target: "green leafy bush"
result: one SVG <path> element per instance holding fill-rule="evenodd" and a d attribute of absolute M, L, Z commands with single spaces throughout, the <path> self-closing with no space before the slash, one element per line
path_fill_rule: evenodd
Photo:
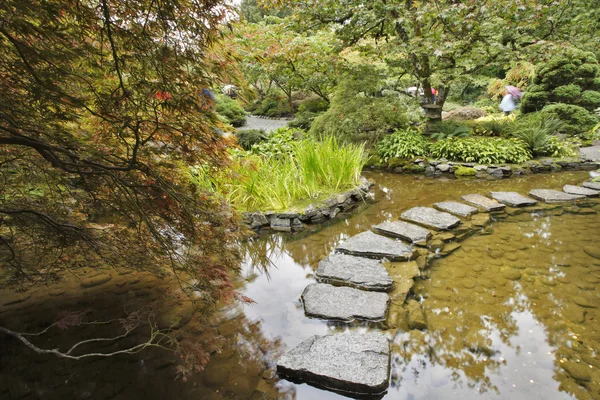
<path fill-rule="evenodd" d="M 461 124 L 449 121 L 444 121 L 434 124 L 431 128 L 432 133 L 431 137 L 435 139 L 443 139 L 457 137 L 466 137 L 470 135 L 471 130 L 468 126 Z"/>
<path fill-rule="evenodd" d="M 377 143 L 376 148 L 378 155 L 386 162 L 392 158 L 408 159 L 418 156 L 423 156 L 428 153 L 429 141 L 422 135 L 418 132 L 408 129 L 409 130 L 399 131 L 384 137 L 381 141 Z"/>
<path fill-rule="evenodd" d="M 293 143 L 295 139 L 295 134 L 299 130 L 285 127 L 276 130 L 271 133 L 266 140 L 255 144 L 251 146 L 250 151 L 251 153 L 267 157 L 284 157 L 290 155 L 293 151 Z"/>
<path fill-rule="evenodd" d="M 457 138 L 440 140 L 430 145 L 430 149 L 432 156 L 438 158 L 444 158 L 455 161 L 474 162 L 486 164 L 509 163 L 521 163 L 531 159 L 531 154 L 524 143 L 517 139 L 470 137 L 472 138 Z"/>
<path fill-rule="evenodd" d="M 507 116 L 502 115 L 500 116 L 492 116 L 484 117 L 474 121 L 468 121 L 464 123 L 471 128 L 473 134 L 481 136 L 507 136 L 514 121 L 514 114 Z"/>
<path fill-rule="evenodd" d="M 293 114 L 293 111 L 290 107 L 288 100 L 285 95 L 277 93 L 270 93 L 263 99 L 253 104 L 249 107 L 249 111 L 257 115 L 262 115 L 272 117 L 276 117 L 285 116 Z"/>
<path fill-rule="evenodd" d="M 551 143 L 555 143 L 553 140 L 555 134 L 560 132 L 564 125 L 562 121 L 550 114 L 538 112 L 539 113 L 526 114 L 515 120 L 510 130 L 513 136 L 519 139 L 525 143 L 534 156 L 545 155 L 551 155 L 554 150 L 550 147 Z"/>
<path fill-rule="evenodd" d="M 552 91 L 552 94 L 557 97 L 560 97 L 565 102 L 574 102 L 580 97 L 582 92 L 581 88 L 577 85 L 573 84 L 570 84 L 557 87 Z"/>
<path fill-rule="evenodd" d="M 227 96 L 218 94 L 216 97 L 216 105 L 215 109 L 218 114 L 224 117 L 225 121 L 235 127 L 243 126 L 246 122 L 246 111 L 234 100 Z"/>
<path fill-rule="evenodd" d="M 296 128 L 300 128 L 309 131 L 315 118 L 324 112 L 328 109 L 329 105 L 324 99 L 319 99 L 311 98 L 300 103 L 299 107 L 294 119 L 288 123 L 288 126 Z"/>
<path fill-rule="evenodd" d="M 546 106 L 542 109 L 542 113 L 560 119 L 564 124 L 561 130 L 562 133 L 566 133 L 572 135 L 578 135 L 592 128 L 600 120 L 596 115 L 577 105 L 559 103 Z"/>
<path fill-rule="evenodd" d="M 265 131 L 261 129 L 250 129 L 246 130 L 241 130 L 236 132 L 235 135 L 237 137 L 238 143 L 244 150 L 250 150 L 252 147 L 254 145 L 268 140 L 269 135 Z"/>

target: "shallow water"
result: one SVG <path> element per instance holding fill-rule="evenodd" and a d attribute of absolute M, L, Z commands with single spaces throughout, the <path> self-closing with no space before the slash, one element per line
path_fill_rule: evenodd
<path fill-rule="evenodd" d="M 566 207 L 513 215 L 498 214 L 488 228 L 463 241 L 460 249 L 446 257 L 435 260 L 414 287 L 411 296 L 421 301 L 428 325 L 426 331 L 409 331 L 401 320 L 398 329 L 385 331 L 393 339 L 392 378 L 386 399 L 510 398 L 600 398 L 600 322 L 600 291 L 600 261 L 582 250 L 600 248 L 600 207 L 593 201 L 590 214 L 580 215 L 581 207 Z M 458 200 L 461 194 L 508 190 L 525 194 L 532 188 L 560 189 L 564 184 L 578 184 L 589 176 L 585 172 L 550 174 L 495 181 L 453 180 L 375 173 L 367 174 L 377 182 L 374 194 L 375 203 L 334 222 L 297 235 L 272 235 L 250 243 L 240 290 L 255 301 L 254 305 L 233 306 L 223 311 L 216 329 L 226 337 L 224 352 L 216 355 L 204 372 L 183 383 L 176 381 L 171 355 L 153 350 L 130 356 L 77 364 L 48 357 L 36 357 L 14 342 L 0 336 L 0 394 L 8 398 L 134 398 L 268 399 L 273 398 L 320 399 L 343 398 L 337 394 L 277 379 L 273 371 L 278 355 L 309 337 L 347 329 L 385 329 L 357 324 L 347 325 L 305 317 L 299 298 L 305 286 L 313 282 L 316 265 L 342 240 L 385 220 L 394 219 L 403 211 L 415 205 L 427 206 L 441 200 Z M 101 286 L 104 297 L 95 294 L 93 301 L 109 307 L 123 297 L 165 285 L 143 279 L 129 286 Z M 45 314 L 53 307 L 44 296 L 26 301 L 19 312 L 0 309 L 0 321 L 39 318 L 36 308 L 45 301 Z M 91 300 L 82 294 L 81 304 Z M 394 305 L 389 314 L 400 311 Z"/>

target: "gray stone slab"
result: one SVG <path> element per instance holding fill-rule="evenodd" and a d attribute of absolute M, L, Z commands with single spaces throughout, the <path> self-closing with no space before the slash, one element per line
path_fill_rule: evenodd
<path fill-rule="evenodd" d="M 386 258 L 392 261 L 401 261 L 411 259 L 414 253 L 413 248 L 405 243 L 382 236 L 369 231 L 365 231 L 348 239 L 335 249 L 340 252 L 352 255 L 379 259 Z"/>
<path fill-rule="evenodd" d="M 351 332 L 346 332 L 323 336 L 315 336 L 311 337 L 283 355 L 277 362 L 277 372 L 284 377 L 294 380 L 299 380 L 316 386 L 350 395 L 357 394 L 366 394 L 375 395 L 382 394 L 387 390 L 390 372 L 390 347 L 388 339 L 378 332 L 357 333 Z"/>
<path fill-rule="evenodd" d="M 427 207 L 414 207 L 401 214 L 402 219 L 432 228 L 440 230 L 448 230 L 460 224 L 460 219 L 448 213 L 439 211 L 433 208 Z"/>
<path fill-rule="evenodd" d="M 531 206 L 537 204 L 537 201 L 533 199 L 515 192 L 490 192 L 491 197 L 499 202 L 506 204 L 512 207 L 516 207 Z"/>
<path fill-rule="evenodd" d="M 419 226 L 402 221 L 387 221 L 373 227 L 373 230 L 378 233 L 385 235 L 403 239 L 418 245 L 425 246 L 427 241 L 431 236 L 431 232 L 428 230 Z"/>
<path fill-rule="evenodd" d="M 483 209 L 488 212 L 493 211 L 498 211 L 502 210 L 507 206 L 504 204 L 502 204 L 497 201 L 484 196 L 479 194 L 469 194 L 461 196 L 463 200 L 478 207 Z"/>
<path fill-rule="evenodd" d="M 600 195 L 600 191 L 587 188 L 579 186 L 571 185 L 566 185 L 563 187 L 563 191 L 569 194 L 586 196 L 587 197 L 597 197 Z"/>
<path fill-rule="evenodd" d="M 600 190 L 600 182 L 585 182 L 581 184 L 583 187 L 594 190 Z"/>
<path fill-rule="evenodd" d="M 362 320 L 379 321 L 385 319 L 389 301 L 388 293 L 361 290 L 349 287 L 340 287 L 322 283 L 314 283 L 307 286 L 302 294 L 302 298 L 306 315 L 319 318 L 344 321 L 352 321 L 356 319 Z"/>
<path fill-rule="evenodd" d="M 346 285 L 368 290 L 387 290 L 391 289 L 393 282 L 388 272 L 381 262 L 382 261 L 342 254 L 332 254 L 320 262 L 316 272 L 316 276 L 319 281 Z"/>
<path fill-rule="evenodd" d="M 446 201 L 442 202 L 434 203 L 434 207 L 442 211 L 445 211 L 460 216 L 467 217 L 474 214 L 478 212 L 477 208 L 462 203 L 451 201 Z"/>
<path fill-rule="evenodd" d="M 585 198 L 585 196 L 578 195 L 574 195 L 555 190 L 545 189 L 534 189 L 529 192 L 529 195 L 544 202 L 549 203 L 565 202 L 577 200 Z"/>

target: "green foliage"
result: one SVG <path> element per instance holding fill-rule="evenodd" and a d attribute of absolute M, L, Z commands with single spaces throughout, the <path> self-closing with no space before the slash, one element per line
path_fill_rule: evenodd
<path fill-rule="evenodd" d="M 298 112 L 302 113 L 303 112 L 309 112 L 316 113 L 325 112 L 329 107 L 329 103 L 321 98 L 316 98 L 312 97 L 305 100 L 300 103 L 298 107 Z"/>
<path fill-rule="evenodd" d="M 238 130 L 235 134 L 236 138 L 237 136 L 238 144 L 245 150 L 250 150 L 252 147 L 254 145 L 268 140 L 269 136 L 264 130 L 260 129 L 248 129 L 246 130 Z"/>
<path fill-rule="evenodd" d="M 545 154 L 554 157 L 576 157 L 578 154 L 578 144 L 571 143 L 568 139 L 561 140 L 556 136 L 551 136 L 549 141 L 547 144 Z"/>
<path fill-rule="evenodd" d="M 225 95 L 217 94 L 216 97 L 216 112 L 225 118 L 226 122 L 230 124 L 235 127 L 243 126 L 246 122 L 246 112 L 238 103 L 238 102 Z"/>
<path fill-rule="evenodd" d="M 552 115 L 539 112 L 537 113 L 526 114 L 515 120 L 510 129 L 512 135 L 525 143 L 534 156 L 545 155 L 552 155 L 556 150 L 556 142 L 553 135 L 560 132 L 565 123 Z"/>
<path fill-rule="evenodd" d="M 286 157 L 293 153 L 293 143 L 295 139 L 295 135 L 297 132 L 302 133 L 300 130 L 286 127 L 283 127 L 271 132 L 266 141 L 262 141 L 251 146 L 250 153 L 268 157 Z"/>
<path fill-rule="evenodd" d="M 591 90 L 587 90 L 582 93 L 580 102 L 582 107 L 592 111 L 600 107 L 600 92 Z"/>
<path fill-rule="evenodd" d="M 581 88 L 577 85 L 573 84 L 570 84 L 557 87 L 552 91 L 552 95 L 563 100 L 563 102 L 573 103 L 580 97 L 582 92 Z"/>
<path fill-rule="evenodd" d="M 232 166 L 234 174 L 225 174 L 218 171 L 195 168 L 191 170 L 190 175 L 193 183 L 203 189 L 218 192 L 239 209 L 246 211 L 289 210 L 297 202 L 307 199 L 315 199 L 352 188 L 358 184 L 361 171 L 366 161 L 363 145 L 340 145 L 333 136 L 318 142 L 304 140 L 292 143 L 290 153 L 276 157 L 253 154 L 239 154 Z"/>
<path fill-rule="evenodd" d="M 471 138 L 445 139 L 431 144 L 430 149 L 432 156 L 438 158 L 444 158 L 455 161 L 474 162 L 486 164 L 511 163 L 521 163 L 531 159 L 531 154 L 524 143 L 517 139 L 489 138 L 473 137 Z"/>
<path fill-rule="evenodd" d="M 450 121 L 445 121 L 443 122 L 439 122 L 432 126 L 431 129 L 432 132 L 431 137 L 435 139 L 442 139 L 458 137 L 466 137 L 470 135 L 471 130 L 468 126 L 454 122 Z"/>
<path fill-rule="evenodd" d="M 384 137 L 376 146 L 377 154 L 383 159 L 384 163 L 393 158 L 407 159 L 419 156 L 425 156 L 428 152 L 429 142 L 425 137 L 418 132 L 408 129 L 407 130 L 399 131 Z"/>
<path fill-rule="evenodd" d="M 274 92 L 268 95 L 263 99 L 257 102 L 249 107 L 249 111 L 257 115 L 263 115 L 271 117 L 278 117 L 290 115 L 294 112 L 290 107 L 289 103 L 284 95 L 278 94 Z"/>
<path fill-rule="evenodd" d="M 561 132 L 573 135 L 578 135 L 588 130 L 598 122 L 599 118 L 582 107 L 570 104 L 553 104 L 546 106 L 542 109 L 542 113 L 555 117 L 564 122 Z"/>
<path fill-rule="evenodd" d="M 514 115 L 506 116 L 502 115 L 500 116 L 490 116 L 478 119 L 478 120 L 465 122 L 471 127 L 473 134 L 483 136 L 506 136 L 509 132 L 514 120 Z"/>
<path fill-rule="evenodd" d="M 318 98 L 311 98 L 307 100 L 300 103 L 299 107 L 294 119 L 288 123 L 288 126 L 296 128 L 300 128 L 307 131 L 311 128 L 313 122 L 316 117 L 327 110 L 329 106 L 329 103 L 322 99 Z"/>
<path fill-rule="evenodd" d="M 471 167 L 457 166 L 454 172 L 455 176 L 474 176 L 477 174 L 477 170 Z"/>

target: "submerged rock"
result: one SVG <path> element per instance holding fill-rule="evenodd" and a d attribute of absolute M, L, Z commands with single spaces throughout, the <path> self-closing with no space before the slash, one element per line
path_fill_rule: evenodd
<path fill-rule="evenodd" d="M 379 321 L 385 319 L 389 301 L 389 297 L 387 293 L 369 291 L 365 291 L 349 287 L 338 287 L 322 283 L 314 283 L 307 286 L 302 294 L 302 298 L 306 315 L 319 318 L 346 321 L 352 321 L 356 319 Z"/>
<path fill-rule="evenodd" d="M 370 332 L 363 334 L 348 332 L 322 336 L 313 336 L 282 356 L 277 363 L 277 370 L 279 374 L 287 378 L 304 381 L 316 386 L 348 394 L 382 394 L 387 390 L 389 378 L 390 348 L 388 339 L 380 333 Z"/>
<path fill-rule="evenodd" d="M 316 276 L 319 280 L 352 286 L 368 290 L 387 290 L 391 289 L 393 282 L 385 267 L 379 260 L 365 258 L 342 254 L 333 254 L 320 262 L 316 272 Z"/>
<path fill-rule="evenodd" d="M 543 201 L 547 203 L 564 202 L 577 200 L 585 198 L 585 196 L 578 195 L 574 195 L 554 190 L 546 189 L 534 189 L 529 192 L 529 195 L 532 197 Z"/>
<path fill-rule="evenodd" d="M 387 221 L 373 227 L 373 230 L 378 233 L 389 236 L 400 238 L 422 246 L 426 245 L 426 241 L 431 237 L 431 232 L 428 230 L 419 226 L 402 221 Z"/>
<path fill-rule="evenodd" d="M 537 201 L 526 196 L 520 194 L 516 192 L 490 192 L 491 197 L 499 202 L 506 204 L 512 207 L 516 207 L 531 206 L 537 204 Z"/>
<path fill-rule="evenodd" d="M 407 301 L 406 306 L 408 321 L 408 325 L 410 329 L 422 330 L 427 328 L 424 315 L 421 309 L 420 303 L 412 299 Z"/>
<path fill-rule="evenodd" d="M 596 247 L 588 246 L 584 246 L 583 250 L 584 250 L 585 253 L 594 258 L 600 259 L 600 248 Z"/>
<path fill-rule="evenodd" d="M 411 246 L 406 244 L 374 233 L 369 231 L 365 231 L 346 240 L 335 249 L 340 252 L 352 255 L 379 259 L 386 258 L 392 261 L 399 261 L 408 260 L 413 257 L 414 251 Z"/>
<path fill-rule="evenodd" d="M 460 224 L 460 219 L 448 213 L 439 211 L 429 207 L 414 207 L 401 214 L 402 219 L 436 229 L 444 230 L 448 230 Z"/>
<path fill-rule="evenodd" d="M 507 206 L 504 204 L 502 204 L 497 201 L 484 196 L 479 194 L 468 194 L 460 197 L 467 202 L 483 209 L 486 211 L 498 211 L 502 210 Z"/>
<path fill-rule="evenodd" d="M 580 195 L 588 197 L 597 197 L 600 195 L 600 191 L 591 189 L 584 187 L 572 185 L 566 185 L 563 187 L 563 191 L 569 194 Z"/>

